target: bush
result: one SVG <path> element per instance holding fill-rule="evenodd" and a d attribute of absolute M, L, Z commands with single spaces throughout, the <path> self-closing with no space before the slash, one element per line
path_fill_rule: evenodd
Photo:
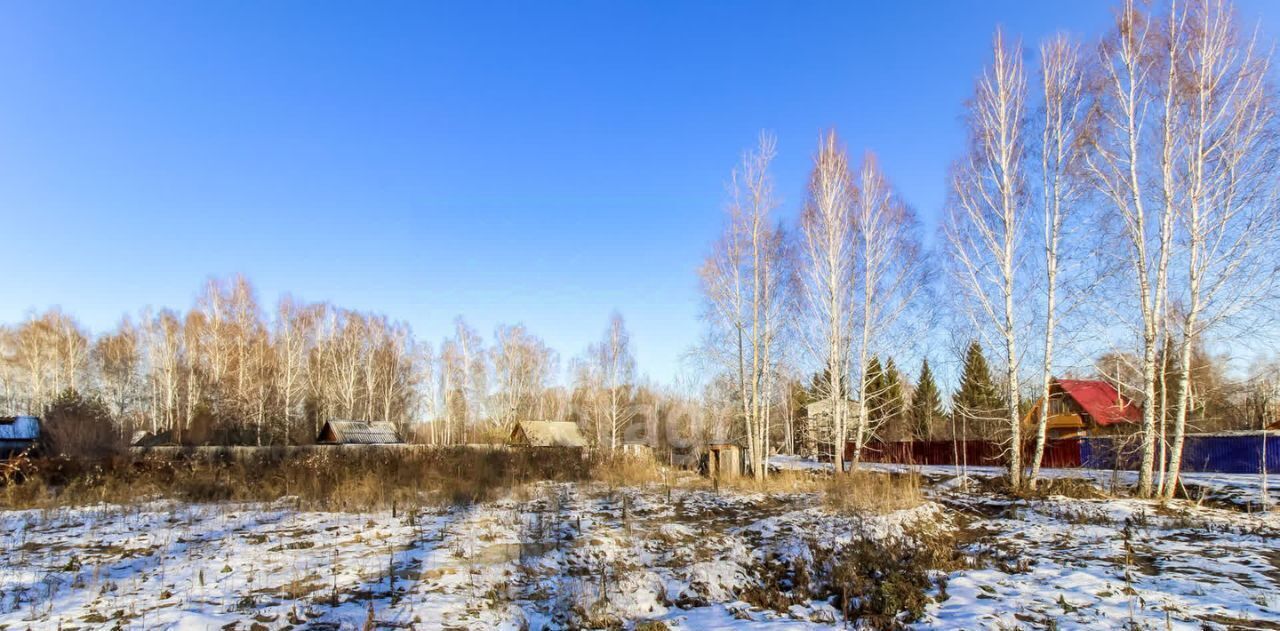
<path fill-rule="evenodd" d="M 127 445 L 117 428 L 106 405 L 98 396 L 85 397 L 74 390 L 68 389 L 58 396 L 48 408 L 42 424 L 42 449 L 49 454 L 75 458 L 102 459 L 121 453 Z"/>

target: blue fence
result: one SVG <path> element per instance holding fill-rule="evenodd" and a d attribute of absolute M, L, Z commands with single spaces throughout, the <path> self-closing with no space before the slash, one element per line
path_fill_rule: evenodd
<path fill-rule="evenodd" d="M 1264 439 L 1261 433 L 1251 434 L 1191 434 L 1186 436 L 1182 457 L 1182 472 L 1204 472 L 1258 474 L 1262 469 L 1265 439 L 1266 470 L 1270 473 L 1280 473 L 1280 433 L 1270 431 Z M 1136 470 L 1140 463 L 1140 446 L 1134 438 L 1106 437 L 1090 437 L 1081 439 L 1081 464 L 1085 468 Z"/>

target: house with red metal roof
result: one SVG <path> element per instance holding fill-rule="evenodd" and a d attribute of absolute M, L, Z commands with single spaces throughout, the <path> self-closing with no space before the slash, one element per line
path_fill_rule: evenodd
<path fill-rule="evenodd" d="M 1125 433 L 1137 427 L 1142 417 L 1142 407 L 1122 396 L 1109 382 L 1099 380 L 1055 379 L 1051 381 L 1048 411 L 1047 434 L 1049 438 L 1063 438 L 1091 435 Z M 1040 398 L 1024 418 L 1024 428 L 1031 432 L 1036 427 L 1044 400 Z"/>

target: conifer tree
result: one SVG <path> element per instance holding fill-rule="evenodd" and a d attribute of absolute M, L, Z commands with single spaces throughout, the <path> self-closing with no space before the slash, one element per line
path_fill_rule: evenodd
<path fill-rule="evenodd" d="M 993 383 L 987 361 L 978 342 L 973 341 L 967 349 L 961 377 L 961 384 L 953 400 L 953 413 L 957 415 L 957 419 L 967 427 L 967 433 L 976 431 L 981 436 L 991 438 L 993 427 L 1000 421 L 1004 406 Z"/>
<path fill-rule="evenodd" d="M 868 362 L 863 378 L 865 382 L 865 389 L 868 425 L 873 428 L 881 425 L 884 421 L 887 408 L 885 396 L 887 392 L 884 370 L 878 356 L 872 356 Z"/>
<path fill-rule="evenodd" d="M 927 360 L 924 360 L 911 403 L 910 412 L 910 423 L 913 436 L 918 440 L 928 440 L 931 436 L 936 423 L 944 419 L 946 414 L 942 404 L 941 395 Z"/>
<path fill-rule="evenodd" d="M 886 363 L 882 378 L 883 398 L 883 420 L 887 427 L 895 427 L 895 435 L 904 437 L 910 435 L 910 429 L 907 425 L 906 403 L 902 376 L 891 357 Z"/>

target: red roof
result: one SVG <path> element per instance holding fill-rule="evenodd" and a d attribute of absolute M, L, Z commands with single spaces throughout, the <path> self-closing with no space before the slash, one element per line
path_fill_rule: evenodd
<path fill-rule="evenodd" d="M 1139 406 L 1121 396 L 1113 386 L 1105 381 L 1087 380 L 1059 379 L 1057 382 L 1065 394 L 1071 397 L 1098 425 L 1105 426 L 1121 423 L 1137 422 L 1141 420 L 1142 412 Z"/>

